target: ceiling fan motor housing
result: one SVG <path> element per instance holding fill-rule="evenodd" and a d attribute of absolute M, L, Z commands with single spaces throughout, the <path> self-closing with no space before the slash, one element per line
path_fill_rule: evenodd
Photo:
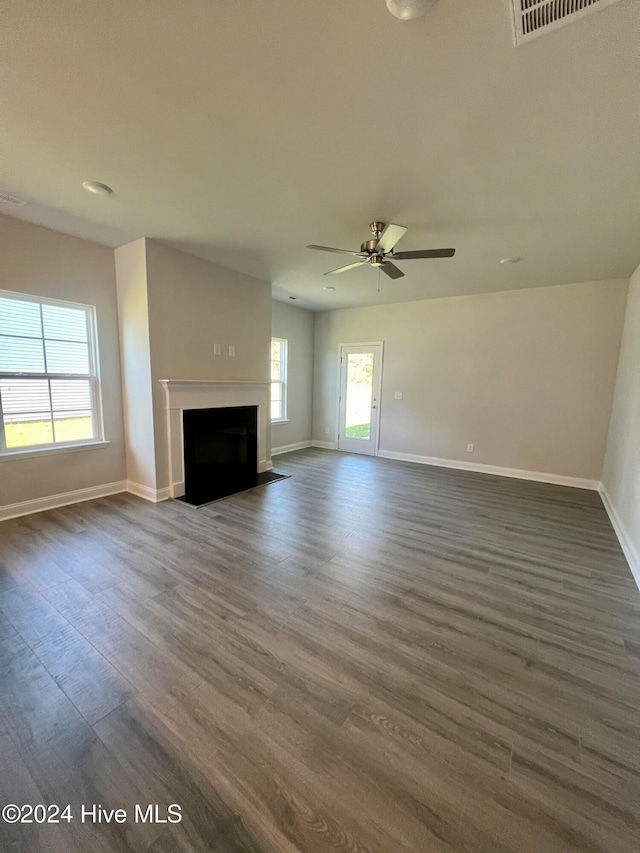
<path fill-rule="evenodd" d="M 375 253 L 379 240 L 380 239 L 376 238 L 362 243 L 361 248 L 361 252 L 369 254 Z"/>

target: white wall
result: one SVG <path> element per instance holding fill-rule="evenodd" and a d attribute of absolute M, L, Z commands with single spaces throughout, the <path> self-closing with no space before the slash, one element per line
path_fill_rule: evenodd
<path fill-rule="evenodd" d="M 604 497 L 629 561 L 640 587 L 640 266 L 631 277 L 617 378 L 603 474 Z"/>
<path fill-rule="evenodd" d="M 210 379 L 270 381 L 271 285 L 255 278 L 236 272 L 153 241 L 146 240 L 146 254 L 150 344 L 156 454 L 156 489 L 169 487 L 165 399 L 159 379 Z M 214 356 L 213 343 L 221 343 L 221 356 Z M 229 344 L 235 346 L 235 358 L 228 355 Z"/>
<path fill-rule="evenodd" d="M 90 489 L 124 480 L 126 470 L 121 388 L 114 260 L 114 250 L 0 214 L 0 289 L 94 305 L 96 309 L 105 437 L 110 443 L 105 447 L 0 462 L 0 507 L 82 489 Z"/>
<path fill-rule="evenodd" d="M 627 290 L 626 280 L 558 286 L 327 312 L 317 315 L 315 332 L 313 440 L 336 441 L 337 357 L 340 343 L 384 340 L 380 443 L 381 450 L 600 481 L 614 386 Z M 475 444 L 474 454 L 466 454 L 467 442 Z M 395 391 L 403 391 L 403 400 L 394 400 Z"/>
<path fill-rule="evenodd" d="M 313 352 L 314 346 L 314 314 L 310 311 L 274 300 L 272 304 L 272 336 L 288 340 L 287 393 L 287 413 L 288 419 L 287 423 L 272 424 L 272 447 L 276 449 L 297 444 L 310 442 L 312 437 Z"/>
<path fill-rule="evenodd" d="M 115 257 L 118 303 L 120 342 L 122 365 L 122 383 L 126 444 L 127 477 L 131 484 L 156 490 L 156 452 L 154 434 L 148 305 L 146 258 L 146 242 L 144 238 L 115 249 Z"/>

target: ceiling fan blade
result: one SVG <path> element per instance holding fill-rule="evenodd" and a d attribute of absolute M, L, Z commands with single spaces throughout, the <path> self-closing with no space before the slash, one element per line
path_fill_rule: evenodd
<path fill-rule="evenodd" d="M 393 264 L 388 261 L 385 261 L 380 268 L 386 275 L 393 279 L 397 279 L 405 275 L 400 269 Z"/>
<path fill-rule="evenodd" d="M 316 250 L 325 251 L 336 253 L 339 253 L 358 256 L 362 257 L 362 253 L 353 251 L 336 248 L 322 246 L 316 245 L 309 245 L 305 248 Z"/>
<path fill-rule="evenodd" d="M 341 273 L 366 264 L 369 262 L 367 260 L 363 260 L 358 262 L 324 273 L 324 275 L 332 275 Z"/>
<path fill-rule="evenodd" d="M 404 235 L 409 230 L 405 227 L 390 223 L 384 228 L 377 246 L 377 252 L 384 253 L 390 252 L 397 243 Z"/>
<path fill-rule="evenodd" d="M 452 248 L 447 249 L 425 250 L 410 251 L 395 253 L 392 256 L 394 260 L 423 259 L 434 258 L 448 258 L 454 256 L 456 250 Z"/>

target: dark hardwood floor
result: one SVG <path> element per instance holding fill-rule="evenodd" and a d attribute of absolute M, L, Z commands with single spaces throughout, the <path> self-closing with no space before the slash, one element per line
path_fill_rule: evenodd
<path fill-rule="evenodd" d="M 469 850 L 478 853 L 637 853 L 640 848 L 640 597 L 597 493 L 317 450 L 278 456 L 277 468 L 293 478 L 196 510 L 178 501 L 155 505 L 123 494 L 0 524 L 0 803 L 71 803 L 72 823 L 0 825 L 0 851 L 148 851 L 422 853 Z M 182 824 L 135 823 L 134 804 L 181 805 Z M 81 822 L 81 804 L 128 810 L 126 824 Z"/>

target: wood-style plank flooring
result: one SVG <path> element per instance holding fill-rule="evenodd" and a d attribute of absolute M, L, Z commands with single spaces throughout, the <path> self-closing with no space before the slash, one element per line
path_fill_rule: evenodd
<path fill-rule="evenodd" d="M 446 853 L 637 853 L 640 848 L 640 598 L 597 493 L 317 450 L 279 456 L 276 467 L 293 478 L 196 510 L 177 501 L 156 505 L 122 494 L 0 524 L 0 803 L 70 803 L 75 817 L 69 825 L 0 824 L 0 851 L 199 851 L 267 853 Z M 132 819 L 135 804 L 181 805 L 181 824 L 140 824 Z M 126 825 L 81 823 L 80 804 L 128 809 Z"/>

